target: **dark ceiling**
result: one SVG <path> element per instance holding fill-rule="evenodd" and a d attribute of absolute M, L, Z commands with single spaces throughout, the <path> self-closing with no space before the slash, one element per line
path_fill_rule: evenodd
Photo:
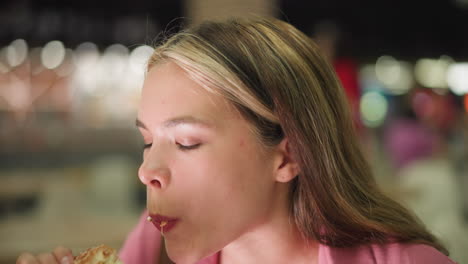
<path fill-rule="evenodd" d="M 314 0 L 313 4 L 303 4 L 312 1 L 283 0 L 280 6 L 283 18 L 287 19 L 305 32 L 312 32 L 314 24 L 323 20 L 330 20 L 338 24 L 342 35 L 341 51 L 345 53 L 359 57 L 376 56 L 387 54 L 407 58 L 414 58 L 426 56 L 433 57 L 445 54 L 461 59 L 468 59 L 468 5 L 466 0 L 440 0 L 436 1 L 428 0 L 424 1 L 414 0 L 361 0 L 357 1 L 323 0 Z"/>
<path fill-rule="evenodd" d="M 357 1 L 341 0 L 320 0 L 310 1 L 288 0 L 279 0 L 279 16 L 293 24 L 306 33 L 312 34 L 317 23 L 324 21 L 334 22 L 340 29 L 340 53 L 362 59 L 373 58 L 385 54 L 407 59 L 414 59 L 425 56 L 434 57 L 449 55 L 458 60 L 468 59 L 468 5 L 457 4 L 459 0 L 422 1 L 400 0 L 361 0 Z M 102 47 L 117 42 L 129 45 L 133 45 L 150 42 L 161 29 L 177 27 L 183 20 L 183 0 L 134 0 L 130 1 L 90 0 L 1 0 L 0 5 L 0 45 L 5 45 L 17 38 L 25 38 L 31 46 L 42 45 L 51 39 L 60 39 L 68 46 L 73 47 L 84 41 L 93 41 Z"/>

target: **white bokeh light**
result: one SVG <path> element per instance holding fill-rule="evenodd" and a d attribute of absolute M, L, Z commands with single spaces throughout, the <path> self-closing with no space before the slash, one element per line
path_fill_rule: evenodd
<path fill-rule="evenodd" d="M 136 74 L 143 75 L 146 69 L 146 65 L 150 57 L 153 53 L 155 49 L 151 47 L 146 45 L 143 45 L 136 48 L 131 52 L 129 60 L 130 67 Z"/>
<path fill-rule="evenodd" d="M 382 56 L 377 59 L 375 67 L 375 70 L 377 78 L 384 84 L 388 86 L 391 86 L 398 82 L 398 81 L 400 77 L 401 71 L 399 62 L 394 58 L 390 56 Z"/>
<path fill-rule="evenodd" d="M 99 59 L 100 55 L 99 51 L 97 47 L 94 43 L 88 42 L 84 42 L 77 47 L 74 52 L 75 62 L 77 67 L 81 70 L 83 70 L 92 69 Z"/>
<path fill-rule="evenodd" d="M 25 40 L 21 39 L 17 39 L 12 42 L 6 49 L 6 59 L 8 63 L 11 67 L 16 67 L 20 65 L 24 62 L 27 57 L 28 53 L 28 46 Z"/>
<path fill-rule="evenodd" d="M 390 56 L 381 56 L 377 61 L 375 67 L 375 75 L 378 80 L 385 86 L 387 93 L 395 95 L 400 95 L 406 93 L 412 86 L 414 81 L 412 75 L 412 66 L 410 63 L 396 60 L 396 59 Z"/>
<path fill-rule="evenodd" d="M 459 95 L 468 94 L 468 63 L 457 63 L 450 66 L 447 71 L 447 82 L 451 91 L 456 94 Z"/>
<path fill-rule="evenodd" d="M 448 88 L 446 77 L 448 68 L 454 62 L 451 58 L 443 55 L 440 59 L 431 59 L 427 58 L 419 59 L 416 63 L 414 72 L 416 80 L 421 84 L 426 87 L 431 88 Z"/>
<path fill-rule="evenodd" d="M 411 63 L 403 61 L 399 61 L 400 71 L 400 76 L 399 80 L 392 86 L 388 88 L 392 91 L 390 92 L 395 95 L 399 95 L 407 93 L 412 87 L 414 83 L 413 70 L 413 66 Z"/>
<path fill-rule="evenodd" d="M 82 97 L 80 96 L 93 94 L 98 88 L 97 82 L 98 74 L 97 69 L 100 58 L 100 53 L 97 47 L 94 43 L 88 42 L 84 42 L 77 47 L 74 52 L 74 61 L 76 65 L 76 69 L 73 75 L 72 88 L 73 93 L 77 101 Z"/>
<path fill-rule="evenodd" d="M 46 68 L 50 69 L 54 69 L 58 67 L 63 61 L 65 57 L 65 48 L 62 42 L 60 41 L 55 40 L 46 44 L 42 50 L 41 55 L 41 59 L 42 63 Z"/>
<path fill-rule="evenodd" d="M 114 44 L 105 49 L 103 54 L 99 63 L 100 65 L 99 70 L 103 71 L 102 72 L 102 78 L 104 78 L 106 82 L 111 82 L 118 81 L 123 78 L 126 70 L 127 69 L 129 52 L 128 48 L 120 44 Z"/>

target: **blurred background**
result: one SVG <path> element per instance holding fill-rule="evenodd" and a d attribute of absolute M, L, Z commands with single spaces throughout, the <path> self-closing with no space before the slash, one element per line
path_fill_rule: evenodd
<path fill-rule="evenodd" d="M 302 1 L 296 0 L 136 0 L 130 1 L 2 0 L 0 4 L 0 263 L 12 263 L 23 250 L 37 253 L 50 250 L 61 244 L 78 251 L 104 242 L 118 249 L 144 207 L 145 191 L 136 174 L 141 158 L 142 142 L 135 128 L 136 110 L 146 62 L 161 32 L 171 33 L 206 19 L 249 14 L 274 16 L 290 22 L 316 41 L 333 64 L 345 88 L 363 147 L 381 187 L 391 196 L 412 209 L 449 248 L 452 258 L 460 263 L 468 263 L 468 111 L 468 0 L 422 1 L 382 0 L 345 1 L 331 0 Z"/>

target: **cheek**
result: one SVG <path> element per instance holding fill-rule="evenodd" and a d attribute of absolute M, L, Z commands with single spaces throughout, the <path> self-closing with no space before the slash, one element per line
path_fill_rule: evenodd
<path fill-rule="evenodd" d="M 271 195 L 270 191 L 273 183 L 271 175 L 269 173 L 267 161 L 254 149 L 250 147 L 245 140 L 240 140 L 231 145 L 217 151 L 210 157 L 208 163 L 200 164 L 199 171 L 201 175 L 197 175 L 206 187 L 205 191 L 206 197 L 213 195 L 207 203 L 211 204 L 219 202 L 222 208 L 227 207 L 222 205 L 227 203 L 237 207 L 240 211 L 241 209 L 261 205 L 258 203 L 267 202 L 266 198 Z"/>
<path fill-rule="evenodd" d="M 270 163 L 268 159 L 249 138 L 234 138 L 216 142 L 197 152 L 187 153 L 182 156 L 178 157 L 172 169 L 174 176 L 174 181 L 178 184 L 177 192 L 194 202 L 202 200 L 216 194 L 220 196 L 217 200 L 235 196 L 246 196 L 246 198 L 255 198 L 257 193 L 262 194 L 264 188 L 268 188 L 273 181 L 270 169 Z"/>
<path fill-rule="evenodd" d="M 267 217 L 269 200 L 271 196 L 271 187 L 266 180 L 266 172 L 258 156 L 250 150 L 246 149 L 244 140 L 243 144 L 238 143 L 229 147 L 225 145 L 199 156 L 193 156 L 178 165 L 177 178 L 183 178 L 183 180 L 178 179 L 177 198 L 177 206 L 184 210 L 184 215 L 187 219 L 188 226 L 184 226 L 184 237 L 173 241 L 167 241 L 175 258 L 180 260 L 197 259 L 193 256 L 204 256 L 215 252 L 257 225 Z"/>
<path fill-rule="evenodd" d="M 179 158 L 172 170 L 173 176 L 173 183 L 178 186 L 174 190 L 179 198 L 184 197 L 185 204 L 191 208 L 198 208 L 208 206 L 216 207 L 217 205 L 224 207 L 222 204 L 236 199 L 238 203 L 248 203 L 249 199 L 254 199 L 263 192 L 260 190 L 268 185 L 265 165 L 258 155 L 248 148 L 244 139 L 232 144 L 226 144 L 214 146 L 198 153 L 188 154 L 184 157 Z"/>

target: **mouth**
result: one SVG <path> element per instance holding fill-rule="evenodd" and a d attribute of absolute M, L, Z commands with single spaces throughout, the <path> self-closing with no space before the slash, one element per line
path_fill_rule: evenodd
<path fill-rule="evenodd" d="M 164 235 L 171 231 L 177 223 L 178 223 L 179 219 L 161 215 L 157 214 L 149 214 L 149 215 L 147 219 L 150 223 L 151 221 L 155 227 L 160 231 L 162 235 Z"/>

